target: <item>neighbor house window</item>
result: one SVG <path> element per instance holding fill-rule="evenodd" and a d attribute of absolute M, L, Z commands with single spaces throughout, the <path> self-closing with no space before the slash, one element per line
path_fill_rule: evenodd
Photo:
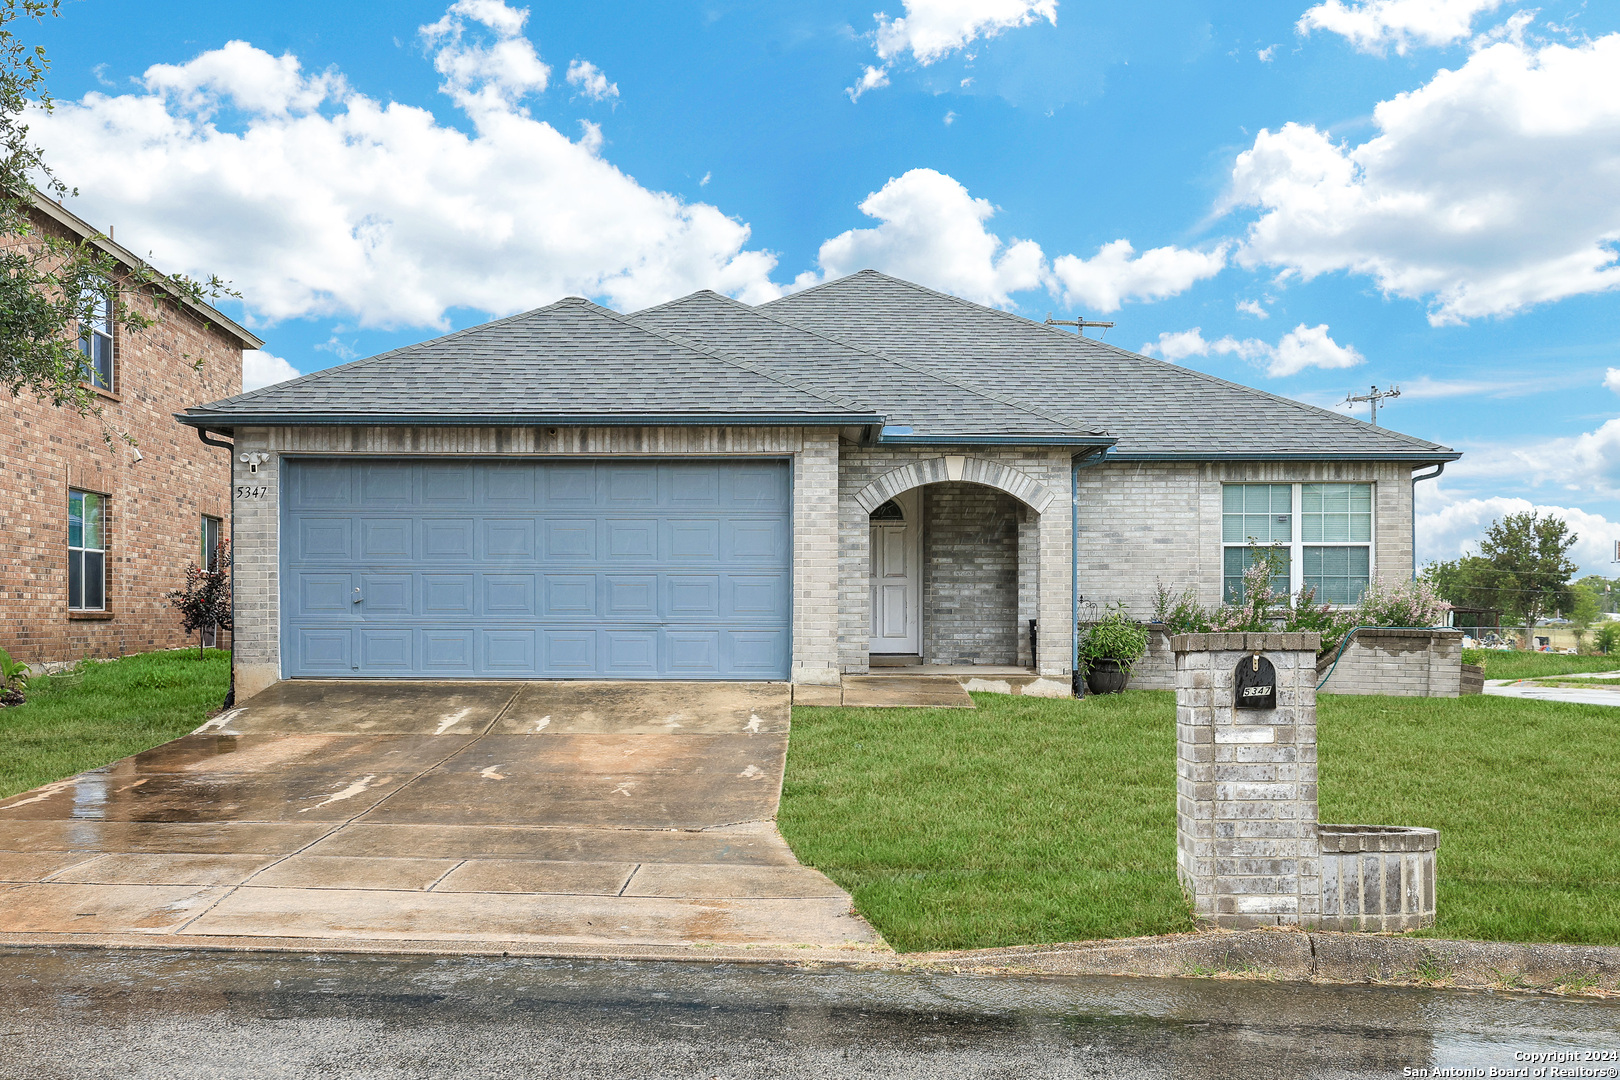
<path fill-rule="evenodd" d="M 1242 601 L 1242 572 L 1256 560 L 1255 546 L 1277 545 L 1282 556 L 1283 570 L 1272 582 L 1275 592 L 1293 594 L 1305 587 L 1314 588 L 1316 602 L 1346 605 L 1357 603 L 1370 580 L 1372 565 L 1372 485 L 1367 483 L 1303 483 L 1299 484 L 1223 484 L 1223 597 L 1229 604 Z"/>
<path fill-rule="evenodd" d="M 110 392 L 113 387 L 113 308 L 110 292 L 105 289 L 96 289 L 89 292 L 85 298 L 88 308 L 87 316 L 81 327 L 79 346 L 83 355 L 84 381 L 93 386 Z"/>
<path fill-rule="evenodd" d="M 69 610 L 100 611 L 105 609 L 106 511 L 106 496 L 70 489 L 68 538 L 69 560 Z"/>
<path fill-rule="evenodd" d="M 217 570 L 218 548 L 221 538 L 222 519 L 204 514 L 201 519 L 201 549 L 198 566 L 210 571 Z"/>

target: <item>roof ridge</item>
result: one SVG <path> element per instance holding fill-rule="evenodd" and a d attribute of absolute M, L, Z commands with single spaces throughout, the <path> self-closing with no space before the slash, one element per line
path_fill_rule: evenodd
<path fill-rule="evenodd" d="M 848 349 L 926 376 L 1052 422 L 1067 425 L 1074 425 L 1077 432 L 1095 435 L 1106 433 L 1071 416 L 1047 411 L 1022 400 L 963 381 L 952 375 L 915 362 L 892 356 L 876 349 L 850 342 L 818 330 L 805 326 L 724 295 L 705 289 L 634 314 L 671 307 L 695 296 L 706 293 L 764 319 Z"/>
<path fill-rule="evenodd" d="M 728 354 L 708 346 L 683 340 L 660 330 L 638 324 L 628 316 L 593 304 L 594 313 L 625 325 L 639 332 L 655 336 L 685 349 L 705 355 L 808 394 L 821 400 L 845 408 L 861 409 L 870 414 L 878 414 L 879 410 L 864 402 L 823 391 L 803 381 Z"/>
<path fill-rule="evenodd" d="M 1194 368 L 1143 355 L 1097 339 L 1083 339 L 1105 349 L 1193 376 L 1213 384 L 1261 395 L 1288 406 L 1360 428 L 1373 426 L 1367 422 L 1261 389 L 1221 378 Z M 905 286 L 915 291 L 940 298 L 1059 335 L 1070 343 L 1080 340 L 1077 335 L 1014 313 L 980 304 L 875 270 L 864 270 L 812 288 L 837 284 L 865 274 Z M 1386 428 L 1375 428 L 1381 432 L 1415 444 L 1422 449 L 1451 449 L 1440 444 L 1427 442 L 1405 433 Z M 813 291 L 807 289 L 780 299 L 784 300 Z"/>

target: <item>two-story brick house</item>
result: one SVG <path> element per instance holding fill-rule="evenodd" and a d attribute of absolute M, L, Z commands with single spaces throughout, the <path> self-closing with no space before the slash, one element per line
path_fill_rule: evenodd
<path fill-rule="evenodd" d="M 16 658 L 35 664 L 144 652 L 188 643 L 165 593 L 183 585 L 187 564 L 203 562 L 216 541 L 229 537 L 230 450 L 200 441 L 195 430 L 177 423 L 173 414 L 188 404 L 241 391 L 243 349 L 260 347 L 263 341 L 204 303 L 166 303 L 154 312 L 151 297 L 127 288 L 120 299 L 158 318 L 155 326 L 127 333 L 104 311 L 81 333 L 87 382 L 102 406 L 99 420 L 27 395 L 0 394 L 0 644 Z M 92 238 L 98 231 L 54 201 L 35 199 L 34 228 L 67 237 Z M 143 261 L 115 242 L 101 239 L 95 244 L 124 268 L 145 267 Z M 134 444 L 102 438 L 105 431 L 132 437 Z"/>

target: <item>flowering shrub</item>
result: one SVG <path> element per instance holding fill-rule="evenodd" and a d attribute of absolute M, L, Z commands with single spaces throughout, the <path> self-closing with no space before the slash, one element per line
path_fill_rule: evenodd
<path fill-rule="evenodd" d="M 1374 579 L 1365 590 L 1356 608 L 1360 623 L 1365 625 L 1386 626 L 1427 627 L 1442 624 L 1447 606 L 1427 581 L 1389 581 Z"/>

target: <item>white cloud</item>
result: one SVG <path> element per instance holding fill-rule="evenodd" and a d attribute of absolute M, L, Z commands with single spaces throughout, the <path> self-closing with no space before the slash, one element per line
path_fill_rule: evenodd
<path fill-rule="evenodd" d="M 1344 36 L 1357 50 L 1382 55 L 1391 45 L 1402 56 L 1416 45 L 1445 46 L 1469 36 L 1473 21 L 1478 14 L 1500 7 L 1504 0 L 1350 0 L 1326 0 L 1304 12 L 1296 25 L 1297 31 L 1307 35 L 1314 30 L 1324 30 Z"/>
<path fill-rule="evenodd" d="M 858 102 L 861 96 L 870 90 L 879 88 L 889 85 L 888 71 L 886 67 L 867 65 L 854 86 L 846 88 L 845 92 L 850 98 L 852 102 Z"/>
<path fill-rule="evenodd" d="M 242 390 L 247 391 L 257 389 L 267 385 L 298 377 L 301 373 L 286 360 L 263 350 L 243 350 Z"/>
<path fill-rule="evenodd" d="M 1620 523 L 1580 508 L 1536 503 L 1526 499 L 1510 497 L 1464 498 L 1434 483 L 1417 484 L 1416 533 L 1419 566 L 1429 561 L 1453 559 L 1478 552 L 1478 541 L 1493 522 L 1512 514 L 1530 511 L 1563 519 L 1578 537 L 1570 556 L 1582 568 L 1582 572 L 1614 576 L 1612 560 L 1616 541 L 1620 539 Z"/>
<path fill-rule="evenodd" d="M 994 37 L 1007 30 L 1027 26 L 1044 19 L 1055 26 L 1057 0 L 903 0 L 905 15 L 891 21 L 882 13 L 877 15 L 876 48 L 880 58 L 887 61 L 909 50 L 920 65 L 929 65 L 981 38 Z"/>
<path fill-rule="evenodd" d="M 1263 63 L 1272 63 L 1275 55 L 1275 51 L 1278 47 L 1277 43 L 1257 51 L 1257 58 Z"/>
<path fill-rule="evenodd" d="M 1167 246 L 1144 251 L 1138 257 L 1129 241 L 1122 239 L 1104 245 L 1089 261 L 1073 255 L 1062 255 L 1053 260 L 1052 273 L 1062 287 L 1065 303 L 1082 303 L 1098 313 L 1108 313 L 1119 309 L 1124 301 L 1132 299 L 1158 300 L 1183 292 L 1198 281 L 1215 276 L 1225 266 L 1228 247 L 1224 244 L 1209 252 Z"/>
<path fill-rule="evenodd" d="M 1264 320 L 1269 318 L 1269 312 L 1257 301 L 1249 299 L 1240 301 L 1236 305 L 1236 311 Z"/>
<path fill-rule="evenodd" d="M 1336 369 L 1354 366 L 1364 362 L 1364 357 L 1353 347 L 1340 345 L 1331 339 L 1326 323 L 1311 328 L 1301 323 L 1274 345 L 1255 338 L 1239 340 L 1229 335 L 1215 341 L 1206 341 L 1197 327 L 1187 331 L 1162 333 L 1158 342 L 1145 343 L 1140 351 L 1146 354 L 1157 354 L 1170 361 L 1177 362 L 1189 356 L 1232 355 L 1264 366 L 1267 376 L 1283 377 L 1295 374 L 1309 367 Z"/>
<path fill-rule="evenodd" d="M 462 0 L 423 33 L 444 88 L 471 119 L 471 134 L 441 123 L 426 109 L 375 100 L 350 90 L 337 72 L 305 74 L 294 55 L 277 57 L 238 41 L 181 64 L 149 68 L 141 89 L 121 95 L 89 94 L 30 121 L 57 170 L 85 193 L 76 209 L 93 220 L 113 220 L 162 266 L 194 274 L 216 271 L 242 291 L 255 324 L 297 317 L 341 317 L 363 327 L 446 326 L 446 310 L 461 307 L 500 316 L 572 294 L 590 295 L 620 307 L 640 307 L 707 286 L 757 303 L 780 294 L 768 277 L 777 260 L 767 252 L 748 250 L 749 228 L 714 207 L 646 188 L 601 157 L 600 129 L 587 124 L 576 141 L 524 112 L 520 99 L 545 87 L 547 69 L 520 33 L 527 14 L 493 0 Z"/>
<path fill-rule="evenodd" d="M 1615 368 L 1611 367 L 1607 369 L 1603 384 L 1607 388 L 1620 395 L 1620 368 Z"/>
<path fill-rule="evenodd" d="M 1615 198 L 1616 175 L 1620 175 L 1620 33 L 1575 46 L 1549 45 L 1537 50 L 1506 41 L 1478 50 L 1456 71 L 1442 70 L 1426 86 L 1378 104 L 1374 115 L 1381 134 L 1358 146 L 1335 142 L 1314 127 L 1294 123 L 1259 133 L 1252 148 L 1237 157 L 1225 209 L 1248 205 L 1261 209 L 1236 257 L 1243 266 L 1272 265 L 1307 278 L 1338 270 L 1370 275 L 1387 294 L 1430 300 L 1430 321 L 1437 325 L 1512 313 L 1534 304 L 1620 287 L 1620 199 Z"/>
<path fill-rule="evenodd" d="M 566 74 L 567 83 L 578 88 L 583 95 L 594 101 L 612 100 L 616 101 L 619 97 L 619 90 L 616 83 L 610 83 L 605 75 L 595 64 L 588 61 L 576 59 L 570 62 Z"/>
<path fill-rule="evenodd" d="M 822 243 L 818 259 L 826 275 L 833 277 L 872 267 L 979 302 L 1006 305 L 1012 292 L 1041 286 L 1045 271 L 1043 254 L 1038 244 L 1027 240 L 1005 243 L 984 227 L 996 210 L 988 200 L 973 198 L 964 186 L 951 177 L 931 169 L 915 169 L 889 181 L 858 206 L 863 213 L 881 222 L 876 228 L 850 230 Z M 808 284 L 812 278 L 802 276 L 798 284 Z"/>

